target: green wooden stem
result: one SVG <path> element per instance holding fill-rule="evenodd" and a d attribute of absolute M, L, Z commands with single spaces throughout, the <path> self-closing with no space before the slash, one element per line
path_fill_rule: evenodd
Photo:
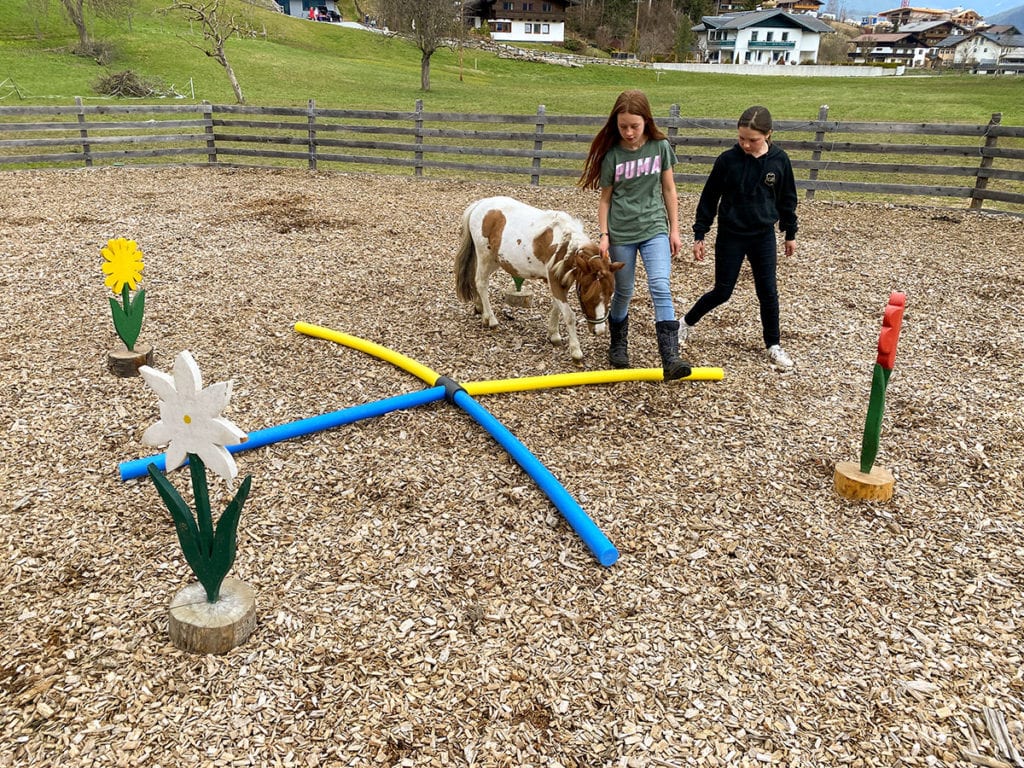
<path fill-rule="evenodd" d="M 871 472 L 879 447 L 882 420 L 886 391 L 891 372 L 876 362 L 874 368 L 870 398 L 862 442 L 860 469 L 865 474 Z"/>

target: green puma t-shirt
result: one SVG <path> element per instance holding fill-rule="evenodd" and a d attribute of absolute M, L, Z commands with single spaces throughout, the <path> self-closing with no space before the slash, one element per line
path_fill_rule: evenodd
<path fill-rule="evenodd" d="M 669 227 L 661 186 L 662 171 L 671 169 L 677 161 L 669 141 L 663 140 L 647 140 L 638 150 L 627 150 L 616 144 L 606 154 L 602 161 L 600 183 L 601 188 L 613 187 L 608 223 L 611 244 L 639 243 L 659 234 L 667 234 Z"/>

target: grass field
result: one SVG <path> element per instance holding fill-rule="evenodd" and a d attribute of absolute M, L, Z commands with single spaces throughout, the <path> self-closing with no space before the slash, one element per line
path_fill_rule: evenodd
<path fill-rule="evenodd" d="M 409 109 L 422 97 L 428 110 L 532 114 L 540 103 L 552 114 L 604 114 L 620 90 L 637 86 L 649 93 L 656 115 L 679 103 L 683 115 L 714 117 L 733 116 L 752 103 L 766 103 L 780 119 L 811 119 L 827 103 L 830 119 L 914 122 L 986 122 L 994 112 L 1002 112 L 1004 125 L 1024 124 L 1024 78 L 933 74 L 879 78 L 794 78 L 659 72 L 600 65 L 573 68 L 501 59 L 473 48 L 440 50 L 432 59 L 430 92 L 420 90 L 420 52 L 403 41 L 358 30 L 317 23 L 245 6 L 256 35 L 229 43 L 228 54 L 249 104 L 300 105 L 313 98 L 320 106 L 342 108 Z M 91 19 L 96 38 L 113 44 L 117 55 L 107 67 L 70 53 L 78 38 L 54 2 L 44 16 L 32 16 L 21 1 L 0 3 L 0 105 L 68 103 L 77 95 L 89 101 L 101 100 L 92 87 L 103 74 L 125 70 L 159 81 L 188 100 L 232 103 L 235 99 L 222 68 L 190 44 L 201 40 L 178 15 L 157 13 L 166 0 L 141 0 L 129 19 Z"/>

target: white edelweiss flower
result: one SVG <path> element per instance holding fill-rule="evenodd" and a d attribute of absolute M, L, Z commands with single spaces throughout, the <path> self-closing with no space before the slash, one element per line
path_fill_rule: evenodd
<path fill-rule="evenodd" d="M 224 446 L 239 444 L 247 439 L 246 434 L 231 422 L 221 417 L 221 413 L 228 404 L 231 392 L 231 381 L 220 382 L 203 389 L 200 369 L 188 351 L 182 351 L 176 357 L 173 369 L 173 377 L 148 366 L 140 366 L 139 370 L 146 383 L 158 394 L 161 419 L 146 430 L 142 438 L 143 443 L 150 446 L 169 444 L 166 452 L 165 467 L 169 471 L 182 465 L 190 453 L 199 456 L 205 465 L 228 482 L 238 474 L 237 464 Z"/>

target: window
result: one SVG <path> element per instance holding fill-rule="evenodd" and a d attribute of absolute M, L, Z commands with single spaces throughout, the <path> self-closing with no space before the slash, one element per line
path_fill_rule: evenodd
<path fill-rule="evenodd" d="M 491 32 L 498 33 L 511 33 L 511 26 L 510 22 L 495 21 L 490 24 Z"/>
<path fill-rule="evenodd" d="M 506 0 L 506 1 L 502 3 L 502 9 L 505 11 L 514 11 L 514 3 Z"/>
<path fill-rule="evenodd" d="M 533 11 L 534 9 L 534 4 L 531 2 L 524 2 L 522 5 L 522 10 L 525 11 Z"/>
<path fill-rule="evenodd" d="M 541 10 L 545 13 L 549 13 L 553 12 L 553 4 L 546 2 L 541 3 Z"/>
<path fill-rule="evenodd" d="M 750 37 L 750 41 L 753 42 L 757 42 L 758 40 L 758 35 L 759 35 L 758 31 L 752 31 Z"/>
<path fill-rule="evenodd" d="M 774 38 L 774 32 L 769 30 L 766 34 L 766 42 L 772 42 Z"/>
<path fill-rule="evenodd" d="M 788 41 L 789 37 L 789 33 L 787 32 L 782 32 L 781 36 L 781 40 L 784 41 Z"/>

